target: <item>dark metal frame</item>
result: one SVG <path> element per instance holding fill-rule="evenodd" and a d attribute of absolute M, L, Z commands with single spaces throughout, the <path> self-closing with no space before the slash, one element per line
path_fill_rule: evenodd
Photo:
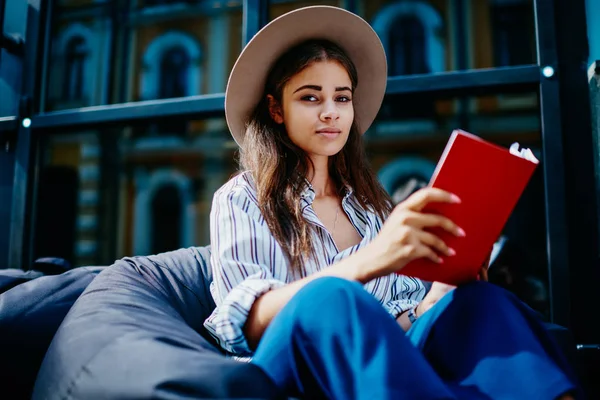
<path fill-rule="evenodd" d="M 269 0 L 243 0 L 243 17 L 242 40 L 243 47 L 262 27 L 266 25 L 269 20 Z"/>
<path fill-rule="evenodd" d="M 600 299 L 592 294 L 597 291 L 596 286 L 600 281 L 600 250 L 597 246 L 599 217 L 597 206 L 597 193 L 595 189 L 594 143 L 592 133 L 587 66 L 589 51 L 587 39 L 586 11 L 584 2 L 566 3 L 568 2 L 544 0 L 542 6 L 548 7 L 555 6 L 555 36 L 558 76 L 559 113 L 560 119 L 545 112 L 543 117 L 549 124 L 556 123 L 561 129 L 555 133 L 556 154 L 562 153 L 565 180 L 563 198 L 558 197 L 558 193 L 549 194 L 547 201 L 554 205 L 554 211 L 562 218 L 561 211 L 556 208 L 564 201 L 565 230 L 568 235 L 563 250 L 567 252 L 567 262 L 563 265 L 556 265 L 552 272 L 556 280 L 569 277 L 567 282 L 556 282 L 552 287 L 559 291 L 559 285 L 569 283 L 569 290 L 556 296 L 555 303 L 562 300 L 563 295 L 570 305 L 555 304 L 554 308 L 557 312 L 563 307 L 567 307 L 563 314 L 569 313 L 570 317 L 569 326 L 579 343 L 600 343 L 600 324 L 589 317 L 600 305 Z M 554 176 L 548 174 L 547 180 L 555 180 Z M 555 214 L 549 214 L 548 219 L 555 218 Z M 562 245 L 556 239 L 555 244 Z"/>
<path fill-rule="evenodd" d="M 598 255 L 596 250 L 585 250 L 578 240 L 585 244 L 597 237 L 598 211 L 586 207 L 580 208 L 581 196 L 571 192 L 584 190 L 588 177 L 594 173 L 589 160 L 591 155 L 579 151 L 589 149 L 586 128 L 589 124 L 589 114 L 573 111 L 573 104 L 585 109 L 577 98 L 587 99 L 588 95 L 578 85 L 577 59 L 573 60 L 563 56 L 571 54 L 567 43 L 579 42 L 583 46 L 588 44 L 581 27 L 585 30 L 585 12 L 583 4 L 579 4 L 565 12 L 563 3 L 546 0 L 534 0 L 535 5 L 538 60 L 537 65 L 461 71 L 419 76 L 388 78 L 387 95 L 406 96 L 417 93 L 426 93 L 437 96 L 466 96 L 510 91 L 540 90 L 543 145 L 547 234 L 552 321 L 570 327 L 579 327 L 575 332 L 576 338 L 588 337 L 582 332 L 586 324 L 584 316 L 574 311 L 584 297 L 575 294 L 574 285 L 579 284 L 593 271 Z M 25 115 L 0 120 L 0 130 L 19 128 L 18 169 L 15 175 L 15 217 L 12 228 L 15 249 L 21 256 L 15 255 L 10 266 L 20 267 L 27 258 L 30 229 L 26 215 L 33 197 L 34 179 L 32 173 L 34 166 L 30 156 L 37 136 L 61 130 L 103 125 L 124 124 L 170 117 L 203 117 L 224 114 L 224 94 L 216 94 L 183 98 L 110 105 L 44 113 L 33 113 L 31 129 L 22 128 L 20 122 Z M 243 0 L 243 39 L 244 45 L 268 20 L 269 1 L 265 0 Z M 34 45 L 28 45 L 26 57 L 28 61 L 25 77 L 37 73 L 34 61 L 39 53 Z M 45 84 L 44 79 L 23 92 L 41 101 L 36 95 Z M 546 65 L 552 66 L 557 74 L 550 78 L 543 77 L 539 71 Z M 598 301 L 591 291 L 585 297 L 589 304 L 595 302 L 594 310 L 598 309 Z M 585 210 L 590 224 L 580 224 L 576 221 Z M 27 43 L 37 44 L 39 39 L 28 35 Z M 44 14 L 45 27 L 50 23 L 50 12 Z M 578 28 L 568 32 L 567 23 Z M 555 15 L 568 16 L 558 21 Z M 348 1 L 349 7 L 355 7 L 354 1 Z M 575 135 L 573 130 L 578 128 L 579 134 Z M 583 267 L 573 265 L 581 262 Z"/>
<path fill-rule="evenodd" d="M 169 117 L 195 117 L 224 114 L 224 94 L 212 94 L 172 99 L 145 101 L 51 112 L 33 115 L 31 128 L 42 129 L 64 127 L 78 127 L 88 125 L 123 123 L 132 123 L 138 121 Z M 535 65 L 529 66 L 508 67 L 489 70 L 461 71 L 406 77 L 388 77 L 387 95 L 407 95 L 417 93 L 429 93 L 436 96 L 452 96 L 468 94 L 488 93 L 492 91 L 508 91 L 515 88 L 522 92 L 525 88 L 534 90 L 540 81 L 539 67 Z"/>
<path fill-rule="evenodd" d="M 90 107 L 44 113 L 33 116 L 31 128 L 36 129 L 59 128 L 66 127 L 77 127 L 101 124 L 132 123 L 137 121 L 163 118 L 168 117 L 201 116 L 223 114 L 224 94 L 218 94 L 214 95 L 205 95 L 171 99 L 144 101 L 102 106 Z"/>
<path fill-rule="evenodd" d="M 542 145 L 544 161 L 541 166 L 543 167 L 546 207 L 546 231 L 548 247 L 548 257 L 550 300 L 551 320 L 569 327 L 569 289 L 567 227 L 565 193 L 565 171 L 562 138 L 559 80 L 555 76 L 549 79 L 545 78 L 540 81 L 540 103 L 542 134 Z M 535 4 L 538 62 L 540 66 L 549 66 L 559 73 L 554 24 L 555 13 L 552 1 L 538 0 Z"/>
<path fill-rule="evenodd" d="M 21 122 L 18 127 L 18 134 L 16 146 L 12 206 L 12 215 L 8 266 L 15 268 L 19 268 L 29 263 L 30 248 L 31 244 L 30 236 L 32 232 L 29 226 L 31 222 L 31 205 L 33 201 L 32 192 L 35 191 L 34 179 L 32 179 L 33 165 L 31 156 L 34 152 L 35 146 L 31 127 L 25 127 Z M 43 78 L 40 73 L 41 69 L 38 60 L 41 52 L 39 46 L 42 37 L 41 32 L 43 20 L 42 16 L 44 12 L 43 8 L 45 3 L 33 0 L 28 0 L 27 20 L 25 42 L 31 44 L 26 47 L 23 60 L 24 80 L 21 87 L 21 98 L 18 117 L 20 122 L 26 118 L 30 118 L 33 110 L 33 100 L 39 92 L 40 82 Z"/>

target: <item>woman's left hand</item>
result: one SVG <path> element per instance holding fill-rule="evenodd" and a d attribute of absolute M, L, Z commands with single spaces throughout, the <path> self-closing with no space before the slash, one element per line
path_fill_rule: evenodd
<path fill-rule="evenodd" d="M 455 286 L 433 281 L 431 288 L 427 294 L 419 304 L 415 310 L 417 318 L 430 309 L 434 305 L 444 296 L 455 288 Z M 484 281 L 488 281 L 488 271 L 491 252 L 490 253 L 482 265 L 478 275 L 478 280 Z"/>
<path fill-rule="evenodd" d="M 437 303 L 440 299 L 455 288 L 455 286 L 450 285 L 439 282 L 433 282 L 431 287 L 429 291 L 423 299 L 417 306 L 415 310 L 415 314 L 417 318 L 421 316 Z"/>

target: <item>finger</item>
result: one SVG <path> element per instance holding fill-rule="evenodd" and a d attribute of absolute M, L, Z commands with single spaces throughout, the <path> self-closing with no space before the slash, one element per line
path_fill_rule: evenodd
<path fill-rule="evenodd" d="M 405 211 L 405 212 L 402 218 L 405 224 L 419 229 L 436 227 L 440 227 L 453 235 L 461 237 L 465 236 L 464 230 L 458 226 L 450 219 L 441 215 L 422 213 L 411 211 Z"/>
<path fill-rule="evenodd" d="M 415 211 L 420 211 L 428 204 L 433 202 L 452 203 L 460 203 L 461 201 L 459 197 L 451 193 L 438 188 L 427 187 L 419 190 L 409 197 L 403 202 L 399 204 L 404 208 Z"/>
<path fill-rule="evenodd" d="M 488 282 L 488 272 L 487 268 L 481 268 L 479 274 L 480 280 Z"/>
<path fill-rule="evenodd" d="M 437 236 L 431 233 L 424 231 L 417 231 L 416 235 L 419 240 L 425 245 L 435 251 L 437 251 L 437 254 L 443 254 L 447 256 L 453 256 L 457 253 L 453 249 L 446 245 L 446 243 Z"/>
<path fill-rule="evenodd" d="M 435 263 L 443 263 L 443 259 L 429 246 L 425 244 L 419 240 L 415 237 L 417 239 L 414 244 L 406 245 L 402 246 L 403 251 L 405 257 L 409 260 L 413 260 L 425 258 L 430 260 Z"/>
<path fill-rule="evenodd" d="M 489 266 L 491 259 L 491 255 L 493 248 L 488 254 L 488 255 L 484 261 L 481 267 L 486 269 L 490 267 Z"/>
<path fill-rule="evenodd" d="M 415 257 L 418 258 L 424 258 L 428 259 L 437 264 L 441 264 L 443 263 L 443 259 L 430 247 L 429 246 L 421 245 L 421 249 L 420 253 L 423 254 L 419 257 Z"/>

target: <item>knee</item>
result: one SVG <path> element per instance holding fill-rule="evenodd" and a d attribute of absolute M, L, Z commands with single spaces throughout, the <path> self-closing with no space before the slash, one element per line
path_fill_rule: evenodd
<path fill-rule="evenodd" d="M 367 294 L 363 288 L 359 283 L 336 277 L 323 277 L 310 282 L 301 289 L 297 293 L 292 300 L 303 308 L 311 311 L 326 312 L 348 304 L 348 301 L 353 302 L 356 298 L 360 298 Z"/>
<path fill-rule="evenodd" d="M 375 300 L 367 293 L 359 283 L 335 277 L 323 277 L 309 283 L 298 292 L 286 306 L 286 315 L 294 321 L 294 325 L 305 331 L 311 331 L 328 330 L 336 325 L 340 329 L 347 320 L 347 312 L 350 307 L 356 309 L 359 303 L 367 303 Z"/>
<path fill-rule="evenodd" d="M 500 309 L 508 310 L 513 305 L 516 298 L 513 294 L 493 284 L 487 282 L 477 281 L 458 287 L 455 291 L 453 298 L 453 302 L 458 302 L 463 310 L 470 310 L 474 311 L 482 309 L 488 312 L 492 309 Z"/>
<path fill-rule="evenodd" d="M 328 276 L 330 277 L 323 277 L 313 280 L 305 285 L 298 293 L 299 295 L 312 292 L 315 294 L 327 295 L 330 293 L 339 294 L 339 292 L 354 291 L 358 289 L 362 289 L 362 286 L 357 282 L 337 277 Z"/>

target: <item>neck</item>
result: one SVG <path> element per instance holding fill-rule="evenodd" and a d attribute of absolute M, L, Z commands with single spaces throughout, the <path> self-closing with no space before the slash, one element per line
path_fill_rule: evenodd
<path fill-rule="evenodd" d="M 336 189 L 333 181 L 330 176 L 329 172 L 328 157 L 312 157 L 311 159 L 314 165 L 314 169 L 309 163 L 309 180 L 315 192 L 315 197 L 336 195 Z"/>

